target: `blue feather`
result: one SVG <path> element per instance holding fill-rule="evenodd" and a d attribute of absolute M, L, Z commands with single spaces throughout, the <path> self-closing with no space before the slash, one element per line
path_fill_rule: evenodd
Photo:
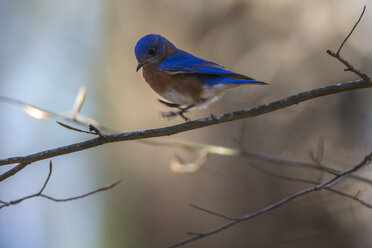
<path fill-rule="evenodd" d="M 202 85 L 206 85 L 211 86 L 219 84 L 244 84 L 261 85 L 266 84 L 266 83 L 252 79 L 246 79 L 230 78 L 218 76 L 214 76 L 208 75 L 210 76 L 203 75 L 199 75 L 201 76 L 198 76 L 202 84 Z"/>
<path fill-rule="evenodd" d="M 215 63 L 197 57 L 191 54 L 177 48 L 177 51 L 162 61 L 158 67 L 158 69 L 166 72 L 177 73 L 183 73 L 206 74 L 214 74 L 224 76 L 240 78 L 252 79 L 246 76 L 232 72 L 221 66 Z"/>

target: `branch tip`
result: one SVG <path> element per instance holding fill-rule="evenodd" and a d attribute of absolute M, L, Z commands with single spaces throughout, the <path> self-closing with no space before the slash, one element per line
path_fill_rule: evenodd
<path fill-rule="evenodd" d="M 353 27 L 342 43 L 336 53 L 338 56 L 341 51 L 344 45 L 351 35 L 361 20 L 364 14 L 366 9 L 366 5 L 364 5 L 362 12 L 357 21 L 354 25 Z"/>

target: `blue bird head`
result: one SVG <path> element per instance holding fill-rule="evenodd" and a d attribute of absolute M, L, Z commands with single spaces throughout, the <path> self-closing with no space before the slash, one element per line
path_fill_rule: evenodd
<path fill-rule="evenodd" d="M 136 71 L 137 71 L 143 66 L 148 63 L 156 63 L 160 61 L 167 56 L 170 49 L 172 50 L 176 48 L 172 43 L 162 36 L 157 34 L 148 34 L 140 39 L 137 43 L 135 47 L 135 55 L 138 61 L 138 65 Z"/>

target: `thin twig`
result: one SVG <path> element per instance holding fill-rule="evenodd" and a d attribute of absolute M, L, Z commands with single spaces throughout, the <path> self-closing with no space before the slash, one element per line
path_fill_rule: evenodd
<path fill-rule="evenodd" d="M 253 165 L 254 166 L 251 165 L 254 169 L 270 176 L 278 178 L 287 180 L 288 181 L 306 183 L 315 185 L 319 184 L 319 182 L 311 180 L 299 178 L 296 178 L 276 173 L 266 170 L 261 167 Z M 372 208 L 372 204 L 369 203 L 358 198 L 358 195 L 351 195 L 329 187 L 324 188 L 324 189 L 332 192 L 339 195 L 346 197 L 355 201 L 359 203 L 368 208 Z"/>
<path fill-rule="evenodd" d="M 63 202 L 75 200 L 79 199 L 84 198 L 91 195 L 99 192 L 108 190 L 114 187 L 120 183 L 122 181 L 120 180 L 117 181 L 109 185 L 95 190 L 85 194 L 69 198 L 58 199 L 47 195 L 41 194 L 40 196 L 56 202 Z"/>
<path fill-rule="evenodd" d="M 366 5 L 364 5 L 363 10 L 359 18 L 351 30 L 342 43 L 336 53 L 338 56 L 341 51 L 341 50 L 346 42 L 353 32 L 361 20 L 364 14 L 366 9 Z"/>
<path fill-rule="evenodd" d="M 3 207 L 7 207 L 9 206 L 18 204 L 25 200 L 37 197 L 41 197 L 57 202 L 62 202 L 75 200 L 83 198 L 101 191 L 105 191 L 114 187 L 122 181 L 120 180 L 115 182 L 105 187 L 103 187 L 88 193 L 82 195 L 69 198 L 59 199 L 43 194 L 43 192 L 45 189 L 49 181 L 52 174 L 53 169 L 53 165 L 51 160 L 49 166 L 49 172 L 47 177 L 42 187 L 39 191 L 38 193 L 33 194 L 23 197 L 19 199 L 10 201 L 11 202 L 0 201 L 1 204 L 0 207 L 1 210 Z"/>
<path fill-rule="evenodd" d="M 327 53 L 333 57 L 337 59 L 347 67 L 347 70 L 344 71 L 350 71 L 356 74 L 362 78 L 365 82 L 371 82 L 371 81 L 370 77 L 366 74 L 357 69 L 350 63 L 339 55 L 344 45 L 355 29 L 361 20 L 365 12 L 366 8 L 366 6 L 364 6 L 363 10 L 358 20 L 353 27 L 345 39 L 344 39 L 336 53 L 330 50 L 327 50 Z"/>
<path fill-rule="evenodd" d="M 333 57 L 337 59 L 342 63 L 348 68 L 348 71 L 350 71 L 356 74 L 362 78 L 366 83 L 370 83 L 371 81 L 370 77 L 366 74 L 362 72 L 358 69 L 357 69 L 350 63 L 345 59 L 343 58 L 338 54 L 330 50 L 327 50 L 327 53 Z"/>
<path fill-rule="evenodd" d="M 190 204 L 190 206 L 201 211 L 206 212 L 212 215 L 213 215 L 229 220 L 234 220 L 235 218 L 230 217 L 220 213 L 206 209 L 202 207 L 198 206 L 194 204 Z"/>
<path fill-rule="evenodd" d="M 287 166 L 300 167 L 319 170 L 330 173 L 330 174 L 337 175 L 341 173 L 341 171 L 322 165 L 318 164 L 320 165 L 300 161 L 285 159 L 278 157 L 266 154 L 255 153 L 251 152 L 245 151 L 243 155 L 242 156 L 257 160 L 258 161 L 264 161 L 276 164 L 277 165 L 283 165 Z M 358 175 L 353 175 L 350 176 L 350 178 L 372 185 L 372 180 Z"/>
<path fill-rule="evenodd" d="M 332 188 L 328 188 L 329 187 L 325 188 L 325 189 L 334 193 L 351 199 L 355 201 L 368 208 L 372 208 L 372 204 L 369 203 L 360 199 L 359 197 L 355 196 L 339 191 Z"/>
<path fill-rule="evenodd" d="M 230 221 L 222 225 L 212 229 L 205 232 L 193 232 L 195 236 L 180 241 L 168 247 L 169 248 L 179 247 L 191 242 L 213 235 L 239 223 L 243 222 L 258 216 L 275 209 L 292 200 L 315 191 L 319 191 L 326 188 L 330 187 L 330 185 L 334 186 L 334 183 L 338 183 L 346 177 L 370 163 L 372 158 L 372 152 L 361 161 L 361 162 L 347 170 L 344 171 L 338 175 L 334 176 L 334 177 L 314 186 L 305 189 L 295 193 L 280 200 L 275 203 L 268 206 L 250 214 L 245 215 L 241 217 Z"/>
<path fill-rule="evenodd" d="M 91 124 L 102 130 L 113 133 L 117 132 L 119 131 L 108 127 L 104 126 L 93 119 L 87 117 L 83 115 L 79 112 L 85 98 L 82 94 L 81 90 L 79 90 L 74 106 L 72 111 L 65 113 L 59 113 L 48 110 L 42 108 L 26 102 L 16 99 L 0 95 L 0 101 L 20 106 L 24 108 L 27 114 L 34 118 L 41 119 L 58 119 L 67 121 L 75 123 L 80 125 L 87 126 Z"/>
<path fill-rule="evenodd" d="M 52 160 L 50 160 L 49 167 L 49 172 L 46 180 L 42 188 L 41 189 L 38 194 L 42 194 L 48 183 L 50 179 L 52 172 L 53 167 Z"/>

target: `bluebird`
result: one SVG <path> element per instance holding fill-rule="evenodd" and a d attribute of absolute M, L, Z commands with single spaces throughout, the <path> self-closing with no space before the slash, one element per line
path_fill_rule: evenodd
<path fill-rule="evenodd" d="M 178 108 L 178 112 L 163 113 L 163 117 L 169 117 L 181 116 L 186 122 L 190 119 L 183 114 L 195 106 L 205 106 L 219 99 L 227 90 L 240 85 L 263 85 L 267 84 L 247 76 L 230 71 L 224 67 L 213 62 L 202 59 L 178 48 L 161 35 L 155 34 L 148 34 L 140 39 L 135 46 L 135 53 L 138 63 L 136 71 L 142 68 L 143 76 L 145 80 L 155 92 L 170 102 L 159 100 L 162 103 L 169 107 Z"/>

